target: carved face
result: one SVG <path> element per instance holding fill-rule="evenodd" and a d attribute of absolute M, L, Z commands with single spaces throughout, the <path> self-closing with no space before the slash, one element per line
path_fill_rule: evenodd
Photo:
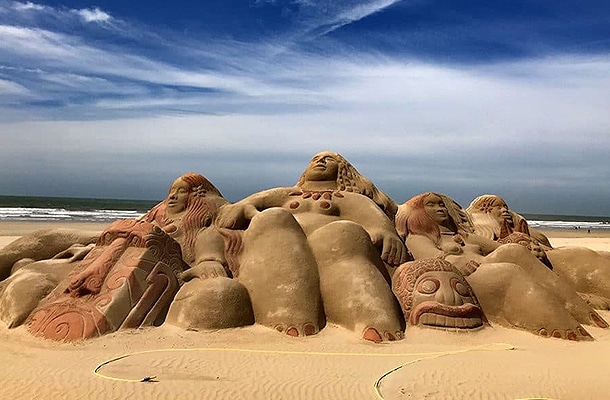
<path fill-rule="evenodd" d="M 464 278 L 456 272 L 448 271 L 429 271 L 422 274 L 416 281 L 412 296 L 412 308 L 408 320 L 411 325 L 420 325 L 444 329 L 474 329 L 483 326 L 483 313 L 469 285 Z"/>
<path fill-rule="evenodd" d="M 512 224 L 512 216 L 508 207 L 506 203 L 500 198 L 496 198 L 492 204 L 490 209 L 488 212 L 500 223 L 506 221 Z"/>
<path fill-rule="evenodd" d="M 325 152 L 313 157 L 306 170 L 305 175 L 306 180 L 313 181 L 336 181 L 338 174 L 338 163 L 332 154 Z"/>
<path fill-rule="evenodd" d="M 424 207 L 426 212 L 431 218 L 435 222 L 440 225 L 444 224 L 448 219 L 448 210 L 442 199 L 438 195 L 434 194 L 430 194 L 424 201 Z"/>
<path fill-rule="evenodd" d="M 173 183 L 170 188 L 169 193 L 166 200 L 166 208 L 168 215 L 175 215 L 180 213 L 186 210 L 188 200 L 189 192 L 189 185 L 185 181 L 178 177 Z"/>

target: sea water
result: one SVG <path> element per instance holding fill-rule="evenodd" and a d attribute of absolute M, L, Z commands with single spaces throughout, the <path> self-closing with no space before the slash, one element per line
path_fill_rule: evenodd
<path fill-rule="evenodd" d="M 109 222 L 119 219 L 137 219 L 159 202 L 151 200 L 129 200 L 43 197 L 4 196 L 0 196 L 0 221 L 64 221 L 87 222 Z"/>
<path fill-rule="evenodd" d="M 109 222 L 119 219 L 136 219 L 143 215 L 159 201 L 152 200 L 128 200 L 43 197 L 0 196 L 0 221 L 65 221 L 88 222 Z M 523 214 L 531 227 L 539 229 L 559 229 L 610 230 L 610 217 L 558 215 Z"/>

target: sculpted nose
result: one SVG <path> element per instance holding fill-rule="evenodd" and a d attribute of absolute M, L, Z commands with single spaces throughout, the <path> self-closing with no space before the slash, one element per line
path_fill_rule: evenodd
<path fill-rule="evenodd" d="M 435 299 L 436 301 L 442 304 L 455 306 L 459 306 L 464 304 L 462 297 L 458 295 L 448 282 L 443 282 L 440 289 L 436 292 Z"/>

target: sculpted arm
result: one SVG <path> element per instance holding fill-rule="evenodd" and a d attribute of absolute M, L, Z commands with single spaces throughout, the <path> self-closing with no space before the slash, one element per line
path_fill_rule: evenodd
<path fill-rule="evenodd" d="M 279 207 L 283 205 L 287 197 L 290 192 L 291 188 L 277 188 L 256 193 L 245 198 L 236 203 L 227 205 L 221 208 L 216 220 L 216 225 L 221 228 L 238 229 L 245 229 L 250 221 L 255 215 L 264 210 L 273 207 Z"/>
<path fill-rule="evenodd" d="M 194 278 L 199 278 L 204 279 L 218 277 L 229 277 L 227 262 L 225 256 L 225 247 L 224 240 L 218 231 L 213 227 L 209 227 L 201 230 L 198 235 L 195 246 L 195 261 L 192 267 L 181 274 L 181 279 L 188 281 Z"/>
<path fill-rule="evenodd" d="M 445 253 L 435 245 L 431 239 L 427 237 L 422 235 L 411 234 L 406 237 L 406 244 L 408 249 L 415 259 L 434 258 L 444 258 Z"/>
<path fill-rule="evenodd" d="M 408 254 L 406 248 L 398 235 L 392 222 L 374 202 L 366 197 L 358 194 L 346 194 L 341 210 L 341 217 L 352 221 L 359 224 L 368 232 L 373 244 L 377 247 L 381 249 L 381 259 L 391 265 L 399 265 L 403 263 L 407 260 Z"/>
<path fill-rule="evenodd" d="M 474 234 L 468 234 L 468 241 L 474 244 L 478 244 L 481 249 L 482 254 L 485 255 L 489 254 L 501 246 L 501 244 L 485 237 Z"/>

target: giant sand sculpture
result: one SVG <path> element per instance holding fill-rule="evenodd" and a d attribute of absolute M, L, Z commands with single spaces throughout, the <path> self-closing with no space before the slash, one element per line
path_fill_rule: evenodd
<path fill-rule="evenodd" d="M 463 227 L 463 220 L 457 221 L 453 216 L 456 212 L 450 212 L 446 204 L 455 207 L 456 203 L 437 193 L 428 192 L 415 196 L 399 207 L 396 219 L 397 230 L 406 240 L 407 246 L 415 259 L 441 258 L 455 264 L 473 288 L 487 317 L 493 322 L 523 329 L 544 336 L 560 337 L 575 340 L 587 340 L 592 337 L 580 324 L 597 326 L 607 328 L 608 324 L 585 302 L 578 296 L 571 286 L 551 271 L 523 246 L 516 244 L 503 245 L 472 233 Z"/>
<path fill-rule="evenodd" d="M 41 302 L 28 319 L 28 328 L 33 334 L 57 340 L 74 340 L 96 336 L 122 328 L 161 324 L 164 320 L 169 306 L 180 287 L 179 274 L 189 267 L 189 263 L 195 262 L 194 248 L 198 233 L 210 225 L 219 207 L 227 202 L 213 185 L 201 175 L 189 173 L 178 178 L 171 186 L 167 198 L 139 220 L 120 220 L 110 225 L 103 233 L 91 252 L 73 268 L 69 275 Z"/>
<path fill-rule="evenodd" d="M 610 259 L 604 255 L 590 249 L 581 247 L 569 247 L 553 248 L 540 241 L 540 235 L 532 234 L 525 218 L 512 211 L 501 197 L 494 195 L 483 195 L 474 199 L 466 211 L 470 214 L 476 233 L 498 241 L 510 241 L 514 238 L 516 242 L 529 247 L 543 259 L 546 259 L 555 272 L 564 280 L 572 285 L 577 292 L 594 307 L 600 309 L 610 309 Z"/>
<path fill-rule="evenodd" d="M 399 265 L 406 260 L 407 252 L 396 232 L 391 219 L 396 208 L 395 203 L 379 190 L 338 153 L 322 152 L 313 157 L 296 186 L 271 189 L 254 194 L 234 204 L 223 206 L 215 223 L 220 228 L 243 230 L 243 251 L 239 258 L 239 282 L 245 286 L 251 298 L 256 322 L 293 336 L 316 334 L 328 321 L 358 333 L 362 338 L 376 342 L 402 338 L 404 325 L 396 300 L 391 292 L 388 268 Z"/>
<path fill-rule="evenodd" d="M 36 232 L 0 250 L 0 269 L 6 279 L 0 282 L 0 318 L 12 328 L 26 322 L 28 331 L 38 336 L 63 341 L 79 340 L 122 329 L 165 323 L 192 330 L 231 328 L 257 323 L 291 336 L 315 335 L 327 324 L 334 324 L 356 333 L 357 337 L 374 342 L 391 341 L 402 338 L 407 325 L 464 331 L 479 329 L 489 321 L 547 336 L 576 340 L 592 339 L 582 325 L 609 326 L 562 278 L 539 261 L 539 249 L 529 241 L 529 249 L 523 246 L 529 236 L 505 236 L 506 245 L 475 234 L 470 215 L 449 197 L 429 192 L 415 197 L 399 207 L 337 152 L 322 152 L 313 157 L 295 186 L 264 190 L 231 205 L 205 177 L 190 172 L 173 181 L 167 197 L 139 220 L 118 220 L 101 233 Z M 94 246 L 90 242 L 99 236 Z"/>

